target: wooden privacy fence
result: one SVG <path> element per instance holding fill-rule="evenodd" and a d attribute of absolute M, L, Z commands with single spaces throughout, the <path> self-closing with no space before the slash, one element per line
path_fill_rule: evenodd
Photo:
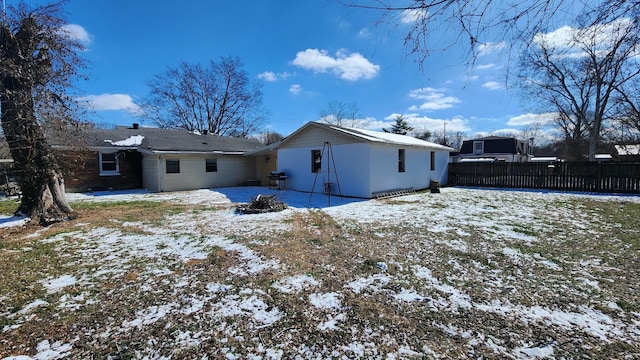
<path fill-rule="evenodd" d="M 467 186 L 545 189 L 586 192 L 640 193 L 640 163 L 598 162 L 570 162 L 536 163 L 531 162 L 517 163 L 496 162 L 488 163 L 479 162 L 475 163 L 449 163 L 448 185 Z"/>

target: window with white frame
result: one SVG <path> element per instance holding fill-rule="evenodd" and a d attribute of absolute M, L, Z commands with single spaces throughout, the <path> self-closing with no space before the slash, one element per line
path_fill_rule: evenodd
<path fill-rule="evenodd" d="M 474 141 L 473 144 L 473 153 L 476 154 L 483 154 L 484 152 L 484 141 Z"/>
<path fill-rule="evenodd" d="M 117 153 L 104 153 L 100 152 L 99 155 L 100 176 L 113 176 L 120 175 L 119 168 L 119 159 Z"/>

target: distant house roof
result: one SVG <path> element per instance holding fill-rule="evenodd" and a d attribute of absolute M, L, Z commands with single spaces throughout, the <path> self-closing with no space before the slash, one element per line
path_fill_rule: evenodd
<path fill-rule="evenodd" d="M 490 136 L 463 141 L 460 151 L 460 155 L 471 154 L 475 154 L 474 142 L 483 142 L 483 149 L 482 153 L 487 154 L 527 154 L 528 152 L 527 148 L 528 144 L 513 137 Z"/>
<path fill-rule="evenodd" d="M 258 140 L 252 139 L 226 137 L 210 134 L 205 135 L 178 129 L 144 128 L 129 128 L 119 127 L 114 129 L 86 129 L 81 131 L 80 135 L 83 139 L 87 147 L 97 149 L 101 151 L 113 151 L 129 149 L 151 153 L 242 153 L 263 146 Z"/>
<path fill-rule="evenodd" d="M 492 140 L 503 140 L 507 139 L 511 140 L 515 140 L 515 138 L 513 137 L 497 136 L 491 135 L 493 136 L 489 136 L 477 138 L 469 140 L 470 141 Z"/>
<path fill-rule="evenodd" d="M 445 146 L 415 138 L 411 136 L 361 129 L 356 128 L 342 127 L 330 124 L 317 122 L 308 122 L 288 136 L 283 139 L 279 142 L 260 149 L 251 153 L 258 153 L 275 150 L 283 144 L 287 143 L 292 137 L 311 127 L 319 127 L 329 129 L 341 133 L 359 140 L 374 143 L 391 144 L 405 146 L 412 146 L 429 148 L 434 150 L 451 151 L 455 151 L 455 149 Z"/>

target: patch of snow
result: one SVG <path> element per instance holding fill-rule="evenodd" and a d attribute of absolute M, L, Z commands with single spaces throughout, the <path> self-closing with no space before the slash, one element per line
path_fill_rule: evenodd
<path fill-rule="evenodd" d="M 319 285 L 319 282 L 312 277 L 308 275 L 298 275 L 289 277 L 277 281 L 271 286 L 283 293 L 297 293 L 301 291 L 306 288 L 314 287 Z"/>
<path fill-rule="evenodd" d="M 58 307 L 67 309 L 73 311 L 79 310 L 83 305 L 87 305 L 94 304 L 96 300 L 86 299 L 90 296 L 90 292 L 82 292 L 81 294 L 74 296 L 68 295 L 70 294 L 65 294 L 60 297 Z"/>
<path fill-rule="evenodd" d="M 541 321 L 550 324 L 556 325 L 569 330 L 579 329 L 588 333 L 593 336 L 607 342 L 610 338 L 624 338 L 624 330 L 609 316 L 597 310 L 584 306 L 580 306 L 581 312 L 563 311 L 559 309 L 550 309 L 540 306 L 528 306 L 504 304 L 500 300 L 494 299 L 491 304 L 475 304 L 475 307 L 481 310 L 509 317 L 515 318 L 526 323 Z"/>
<path fill-rule="evenodd" d="M 376 274 L 365 278 L 359 278 L 351 282 L 347 285 L 355 294 L 359 294 L 367 288 L 371 288 L 375 291 L 379 291 L 381 288 L 389 283 L 391 279 L 388 275 L 384 274 Z"/>
<path fill-rule="evenodd" d="M 175 334 L 175 345 L 180 349 L 190 348 L 194 348 L 200 345 L 203 341 L 207 339 L 207 337 L 203 335 L 203 331 L 193 332 L 188 330 L 184 331 L 178 330 Z M 175 349 L 174 352 L 178 352 Z"/>
<path fill-rule="evenodd" d="M 145 137 L 141 135 L 133 135 L 126 139 L 117 141 L 107 140 L 103 140 L 104 142 L 109 143 L 115 146 L 127 147 L 140 146 Z"/>
<path fill-rule="evenodd" d="M 377 262 L 376 267 L 380 269 L 384 272 L 386 272 L 388 269 L 388 265 L 384 262 Z"/>
<path fill-rule="evenodd" d="M 314 293 L 309 295 L 309 300 L 313 306 L 319 309 L 337 310 L 341 308 L 341 294 L 334 292 L 327 293 Z"/>
<path fill-rule="evenodd" d="M 159 305 L 161 306 L 154 305 L 142 310 L 136 311 L 136 318 L 132 320 L 128 321 L 124 321 L 122 325 L 123 330 L 136 328 L 139 329 L 146 325 L 152 324 L 162 319 L 173 311 L 174 309 L 179 308 L 179 305 L 175 303 L 168 303 L 170 304 Z"/>
<path fill-rule="evenodd" d="M 47 291 L 48 294 L 52 294 L 60 291 L 65 287 L 72 286 L 76 284 L 76 278 L 71 275 L 63 275 L 59 277 L 51 279 L 42 280 L 41 282 L 43 286 Z"/>
<path fill-rule="evenodd" d="M 30 313 L 35 309 L 42 306 L 46 306 L 50 304 L 44 300 L 38 299 L 28 304 L 14 315 L 25 315 Z"/>
<path fill-rule="evenodd" d="M 469 309 L 473 307 L 469 295 L 459 290 L 452 286 L 446 284 L 442 284 L 438 279 L 434 277 L 430 269 L 419 265 L 413 267 L 415 276 L 421 279 L 423 279 L 430 283 L 433 288 L 445 294 L 449 294 L 448 302 L 439 301 L 437 302 L 446 308 L 450 308 L 455 311 L 459 308 Z"/>
<path fill-rule="evenodd" d="M 522 359 L 529 359 L 550 358 L 554 356 L 554 350 L 551 344 L 546 346 L 538 347 L 522 347 L 514 349 L 515 355 Z"/>
<path fill-rule="evenodd" d="M 276 322 L 281 319 L 282 313 L 275 307 L 271 308 L 262 300 L 255 295 L 253 295 L 247 298 L 241 298 L 240 296 L 231 294 L 224 297 L 214 304 L 213 303 L 211 312 L 214 317 L 223 318 L 237 316 L 248 316 L 266 326 L 268 326 Z"/>
<path fill-rule="evenodd" d="M 422 301 L 426 298 L 425 297 L 416 292 L 414 289 L 409 290 L 407 289 L 402 288 L 402 290 L 398 293 L 393 295 L 393 297 L 397 300 L 407 302 L 417 302 Z"/>
<path fill-rule="evenodd" d="M 36 349 L 37 353 L 33 359 L 36 360 L 49 360 L 62 359 L 68 355 L 72 348 L 72 344 L 68 343 L 63 343 L 60 341 L 55 342 L 51 344 L 48 340 L 43 340 L 37 344 Z"/>
<path fill-rule="evenodd" d="M 25 216 L 21 215 L 8 216 L 0 215 L 0 228 L 17 227 L 27 224 L 30 220 L 30 218 Z"/>
<path fill-rule="evenodd" d="M 335 316 L 330 315 L 332 314 L 327 314 L 327 316 L 328 320 L 319 324 L 318 327 L 319 330 L 324 331 L 333 330 L 331 331 L 339 330 L 339 323 L 345 320 L 346 318 L 346 314 L 342 313 Z"/>

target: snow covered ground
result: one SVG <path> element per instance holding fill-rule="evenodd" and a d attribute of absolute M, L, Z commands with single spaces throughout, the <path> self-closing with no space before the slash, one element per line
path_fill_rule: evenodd
<path fill-rule="evenodd" d="M 245 202 L 258 193 L 276 193 L 264 188 L 246 187 L 169 193 L 113 192 L 68 195 L 71 203 L 140 201 L 169 202 L 188 206 L 188 211 L 168 214 L 163 221 L 131 218 L 97 226 L 81 218 L 61 231 L 34 231 L 14 240 L 17 246 L 0 248 L 0 256 L 18 259 L 49 248 L 58 265 L 38 268 L 34 282 L 26 285 L 33 297 L 20 296 L 20 289 L 0 297 L 0 359 L 123 358 L 169 359 L 174 358 L 278 359 L 283 358 L 379 358 L 383 359 L 496 357 L 517 359 L 640 356 L 640 309 L 638 305 L 638 245 L 628 242 L 639 237 L 638 227 L 626 229 L 614 212 L 638 209 L 639 197 L 446 188 L 439 194 L 419 193 L 383 200 L 361 200 L 287 191 L 278 194 L 290 207 L 283 212 L 252 215 L 236 215 L 234 203 Z M 21 226 L 25 219 L 0 219 L 3 228 Z"/>

